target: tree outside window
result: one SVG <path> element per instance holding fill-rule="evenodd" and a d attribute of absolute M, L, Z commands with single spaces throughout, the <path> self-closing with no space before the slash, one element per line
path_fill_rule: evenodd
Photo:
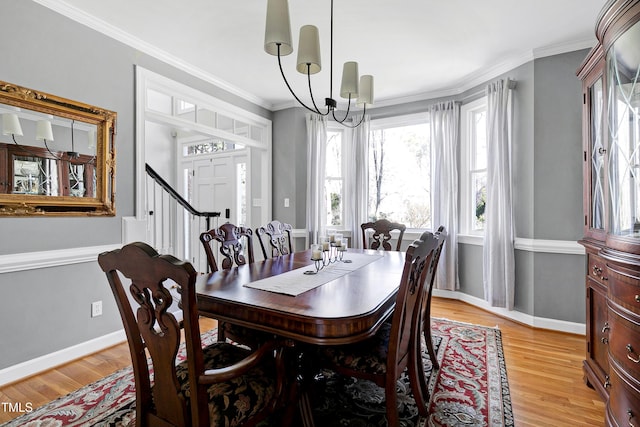
<path fill-rule="evenodd" d="M 379 121 L 372 121 L 369 150 L 369 220 L 385 219 L 403 223 L 409 228 L 431 228 L 431 153 L 430 132 L 425 113 L 424 117 L 404 123 Z"/>

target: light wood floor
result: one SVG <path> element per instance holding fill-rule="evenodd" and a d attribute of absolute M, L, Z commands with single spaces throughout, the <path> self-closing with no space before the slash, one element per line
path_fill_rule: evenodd
<path fill-rule="evenodd" d="M 515 423 L 517 427 L 604 426 L 604 405 L 595 391 L 587 387 L 583 382 L 582 367 L 585 351 L 585 339 L 580 336 L 530 328 L 487 312 L 462 302 L 435 297 L 432 304 L 432 316 L 501 328 Z M 103 377 L 131 363 L 126 344 L 121 344 L 22 381 L 0 388 L 0 424 L 22 414 L 9 411 L 9 404 L 21 403 L 23 408 L 28 402 L 35 408 Z M 205 321 L 202 329 L 214 327 L 213 321 Z"/>

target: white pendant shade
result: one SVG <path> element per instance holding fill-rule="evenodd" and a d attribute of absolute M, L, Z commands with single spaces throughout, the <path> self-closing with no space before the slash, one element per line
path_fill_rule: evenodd
<path fill-rule="evenodd" d="M 23 133 L 18 116 L 13 113 L 6 113 L 2 115 L 3 131 L 2 130 L 3 135 L 8 135 L 10 134 L 19 136 L 23 136 Z"/>
<path fill-rule="evenodd" d="M 358 70 L 358 63 L 350 61 L 351 62 L 345 62 L 343 68 L 342 81 L 340 93 L 340 96 L 345 99 L 350 97 L 355 100 L 358 96 L 358 87 L 359 83 Z"/>
<path fill-rule="evenodd" d="M 278 55 L 278 44 L 280 44 L 280 56 L 290 55 L 293 51 L 288 4 L 288 0 L 268 0 L 267 5 L 264 50 L 269 54 L 274 55 Z"/>
<path fill-rule="evenodd" d="M 53 141 L 54 139 L 52 131 L 52 126 L 50 120 L 39 120 L 36 124 L 36 140 L 40 140 Z"/>
<path fill-rule="evenodd" d="M 299 45 L 296 71 L 307 75 L 307 68 L 309 68 L 309 74 L 315 74 L 321 70 L 321 58 L 318 27 L 311 25 L 306 25 L 301 27 L 300 32 Z"/>
<path fill-rule="evenodd" d="M 363 75 L 360 79 L 358 98 L 355 104 L 360 107 L 366 106 L 368 107 L 373 105 L 374 101 L 374 93 L 373 80 L 374 80 L 372 75 Z"/>

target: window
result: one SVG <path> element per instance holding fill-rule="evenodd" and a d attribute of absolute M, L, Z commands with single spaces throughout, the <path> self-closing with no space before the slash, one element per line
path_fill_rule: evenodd
<path fill-rule="evenodd" d="M 344 185 L 342 165 L 343 139 L 343 131 L 328 129 L 327 134 L 325 192 L 325 205 L 327 209 L 327 214 L 325 224 L 327 226 L 343 226 L 343 191 Z"/>
<path fill-rule="evenodd" d="M 462 129 L 462 147 L 461 188 L 462 192 L 461 201 L 461 232 L 468 234 L 480 234 L 484 231 L 485 218 L 487 165 L 487 148 L 486 141 L 487 131 L 486 127 L 487 119 L 487 101 L 484 97 L 461 107 Z"/>
<path fill-rule="evenodd" d="M 403 223 L 409 228 L 427 229 L 432 227 L 431 202 L 431 154 L 430 129 L 427 112 L 422 114 L 384 119 L 372 120 L 369 142 L 369 195 L 368 212 L 370 221 L 384 218 Z"/>

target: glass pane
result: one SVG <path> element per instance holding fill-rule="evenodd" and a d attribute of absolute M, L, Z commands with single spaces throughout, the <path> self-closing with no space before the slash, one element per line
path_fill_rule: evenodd
<path fill-rule="evenodd" d="M 250 130 L 249 125 L 243 122 L 236 120 L 234 120 L 234 134 L 240 136 L 249 137 L 249 134 Z"/>
<path fill-rule="evenodd" d="M 203 108 L 198 108 L 197 123 L 212 127 L 215 127 L 216 123 L 216 113 L 211 110 Z"/>
<path fill-rule="evenodd" d="M 13 164 L 14 176 L 13 189 L 12 193 L 17 194 L 27 194 L 57 196 L 61 195 L 59 187 L 59 178 L 57 160 L 38 157 L 24 156 L 14 156 Z"/>
<path fill-rule="evenodd" d="M 262 142 L 262 138 L 263 130 L 261 127 L 255 126 L 251 126 L 251 133 L 250 138 L 255 141 Z"/>
<path fill-rule="evenodd" d="M 148 89 L 146 98 L 147 102 L 146 108 L 149 110 L 167 114 L 172 114 L 172 98 L 168 95 L 155 91 L 151 89 Z"/>
<path fill-rule="evenodd" d="M 81 164 L 73 164 L 69 163 L 69 195 L 75 197 L 83 197 L 85 194 L 85 165 Z"/>
<path fill-rule="evenodd" d="M 217 116 L 217 128 L 232 133 L 234 129 L 233 130 L 234 124 L 234 120 L 229 117 L 226 116 L 218 113 Z"/>
<path fill-rule="evenodd" d="M 341 177 L 341 163 L 342 165 L 341 157 L 342 145 L 341 138 L 342 134 L 338 132 L 327 132 L 327 143 L 326 166 L 326 178 L 334 178 Z"/>
<path fill-rule="evenodd" d="M 473 230 L 483 230 L 485 223 L 486 195 L 486 172 L 472 173 L 472 185 L 474 198 L 473 215 Z"/>
<path fill-rule="evenodd" d="M 196 106 L 189 102 L 181 99 L 177 99 L 176 101 L 175 116 L 188 121 L 195 122 L 196 120 Z"/>
<path fill-rule="evenodd" d="M 327 212 L 326 225 L 335 226 L 342 225 L 342 196 L 343 192 L 342 185 L 342 180 L 338 179 L 328 179 L 325 188 L 325 193 Z"/>
<path fill-rule="evenodd" d="M 428 123 L 419 124 L 371 131 L 370 137 L 369 158 L 369 220 L 387 218 L 392 221 L 404 223 L 408 228 L 431 228 L 431 150 Z"/>
<path fill-rule="evenodd" d="M 604 228 L 604 153 L 602 129 L 603 95 L 603 84 L 600 78 L 589 90 L 590 101 L 591 105 L 591 133 L 590 137 L 591 165 L 591 228 L 600 229 Z"/>
<path fill-rule="evenodd" d="M 476 170 L 479 169 L 486 169 L 487 160 L 486 137 L 486 110 L 473 112 L 473 133 L 474 145 L 473 143 L 474 151 L 472 169 Z"/>
<path fill-rule="evenodd" d="M 236 209 L 238 217 L 236 224 L 247 224 L 247 209 L 246 198 L 247 200 L 246 189 L 247 176 L 246 169 L 246 163 L 237 163 L 236 166 L 236 190 L 237 204 Z"/>
<path fill-rule="evenodd" d="M 640 22 L 638 22 L 618 39 L 610 50 L 607 59 L 609 82 L 608 108 L 610 151 L 609 162 L 611 209 L 611 232 L 615 234 L 640 237 L 640 117 L 640 58 L 637 54 L 637 42 L 640 38 Z"/>
<path fill-rule="evenodd" d="M 326 165 L 325 205 L 327 209 L 327 215 L 325 224 L 329 226 L 343 225 L 342 214 L 343 187 L 342 174 L 342 133 L 329 131 L 327 134 Z"/>

